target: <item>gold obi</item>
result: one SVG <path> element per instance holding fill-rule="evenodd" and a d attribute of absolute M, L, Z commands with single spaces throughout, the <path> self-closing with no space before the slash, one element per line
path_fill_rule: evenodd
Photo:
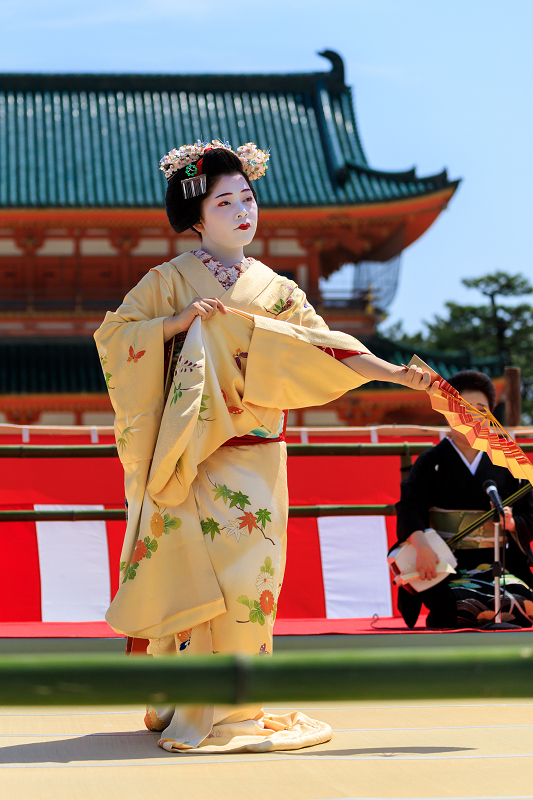
<path fill-rule="evenodd" d="M 450 539 L 470 524 L 477 520 L 486 512 L 470 510 L 451 510 L 432 507 L 429 511 L 429 524 L 445 541 Z M 478 549 L 494 547 L 494 524 L 493 520 L 488 520 L 454 545 L 454 549 Z M 500 532 L 500 545 L 503 546 L 503 534 Z"/>

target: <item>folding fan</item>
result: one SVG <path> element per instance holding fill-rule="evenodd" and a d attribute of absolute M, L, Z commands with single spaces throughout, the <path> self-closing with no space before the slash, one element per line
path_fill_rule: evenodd
<path fill-rule="evenodd" d="M 407 366 L 415 365 L 430 372 L 433 382 L 439 381 L 438 389 L 430 397 L 432 407 L 445 416 L 451 428 L 463 434 L 473 449 L 485 451 L 495 465 L 507 468 L 515 478 L 528 480 L 533 483 L 533 465 L 511 436 L 486 407 L 482 411 L 467 402 L 456 390 L 415 354 Z"/>

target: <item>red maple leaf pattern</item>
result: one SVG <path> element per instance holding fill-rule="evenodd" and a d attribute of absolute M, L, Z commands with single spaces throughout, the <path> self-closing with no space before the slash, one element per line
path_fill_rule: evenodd
<path fill-rule="evenodd" d="M 138 541 L 132 558 L 132 563 L 138 562 L 146 556 L 147 552 L 147 547 L 145 541 Z"/>
<path fill-rule="evenodd" d="M 241 523 L 238 529 L 242 529 L 247 527 L 250 534 L 254 528 L 258 528 L 257 524 L 257 517 L 251 512 L 245 511 L 243 516 L 237 518 Z"/>

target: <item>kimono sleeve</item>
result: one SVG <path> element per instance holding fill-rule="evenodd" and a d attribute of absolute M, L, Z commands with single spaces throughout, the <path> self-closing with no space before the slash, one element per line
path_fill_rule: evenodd
<path fill-rule="evenodd" d="M 401 500 L 396 504 L 397 516 L 397 535 L 400 542 L 404 541 L 414 532 L 418 530 L 425 530 L 429 525 L 429 509 L 432 504 L 430 499 L 431 489 L 430 483 L 431 467 L 429 460 L 429 453 L 424 453 L 419 456 L 411 468 L 409 475 L 401 484 Z"/>
<path fill-rule="evenodd" d="M 309 329 L 290 323 L 254 315 L 254 327 L 248 351 L 243 402 L 271 431 L 271 420 L 266 422 L 261 409 L 292 409 L 323 405 L 370 381 L 330 356 L 326 351 L 360 349 L 364 353 L 369 353 L 356 339 L 344 333 Z"/>
<path fill-rule="evenodd" d="M 311 330 L 328 332 L 330 330 L 323 318 L 319 315 L 308 301 L 305 293 L 292 281 L 287 283 L 293 286 L 288 297 L 278 299 L 278 305 L 283 305 L 284 309 L 276 315 L 276 319 L 289 322 Z M 344 350 L 316 345 L 327 354 L 338 360 L 343 360 L 353 355 L 357 355 L 368 352 L 368 349 L 361 345 L 355 338 L 353 348 Z"/>
<path fill-rule="evenodd" d="M 171 289 L 162 275 L 156 270 L 151 270 L 128 294 L 116 312 L 108 312 L 102 324 L 94 335 L 111 402 L 115 411 L 115 433 L 119 455 L 123 464 L 151 458 L 156 439 L 164 401 L 164 342 L 163 325 L 164 319 L 174 314 L 174 303 Z"/>

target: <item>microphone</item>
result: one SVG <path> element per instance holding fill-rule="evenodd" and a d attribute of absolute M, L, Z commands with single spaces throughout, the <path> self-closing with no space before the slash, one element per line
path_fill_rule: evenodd
<path fill-rule="evenodd" d="M 504 517 L 504 513 L 502 501 L 499 494 L 497 487 L 494 481 L 489 479 L 483 483 L 483 489 L 489 497 L 493 505 L 501 516 Z"/>

